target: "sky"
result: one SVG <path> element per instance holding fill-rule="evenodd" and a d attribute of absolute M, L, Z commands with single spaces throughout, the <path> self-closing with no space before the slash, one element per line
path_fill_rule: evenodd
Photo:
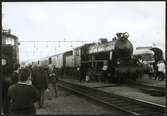
<path fill-rule="evenodd" d="M 111 41 L 117 32 L 129 32 L 129 39 L 132 43 L 134 47 L 145 46 L 153 46 L 153 44 L 162 49 L 165 50 L 165 2 L 161 1 L 162 2 L 148 2 L 2 2 L 2 15 L 3 13 L 2 22 L 3 28 L 7 29 L 10 28 L 12 34 L 18 36 L 20 42 L 19 51 L 19 55 L 20 61 L 35 60 L 51 55 L 57 54 L 71 49 L 87 43 L 97 42 L 99 38 L 106 38 Z M 63 41 L 73 41 L 71 42 L 61 42 Z M 29 41 L 39 41 L 37 42 L 31 42 Z"/>

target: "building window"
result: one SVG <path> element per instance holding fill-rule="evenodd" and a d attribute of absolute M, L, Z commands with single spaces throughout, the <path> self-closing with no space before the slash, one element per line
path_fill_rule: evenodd
<path fill-rule="evenodd" d="M 9 44 L 14 45 L 14 39 L 10 37 L 7 37 L 6 40 L 6 44 Z"/>

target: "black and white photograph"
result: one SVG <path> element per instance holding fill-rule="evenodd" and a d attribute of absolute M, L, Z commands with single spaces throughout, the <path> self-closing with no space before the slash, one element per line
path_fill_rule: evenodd
<path fill-rule="evenodd" d="M 1 115 L 13 114 L 48 115 L 124 115 L 137 116 L 165 116 L 166 102 L 166 49 L 165 40 L 166 21 L 165 23 L 166 13 L 166 1 L 75 1 L 53 2 L 49 1 L 41 2 L 17 2 L 1 2 L 2 13 L 1 20 L 2 25 L 1 34 L 2 39 L 1 46 L 1 66 L 2 70 L 1 87 L 2 92 Z"/>

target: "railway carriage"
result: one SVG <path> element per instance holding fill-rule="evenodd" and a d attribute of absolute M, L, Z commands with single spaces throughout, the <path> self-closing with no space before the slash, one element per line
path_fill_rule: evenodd
<path fill-rule="evenodd" d="M 155 53 L 151 50 L 146 50 L 148 49 L 144 50 L 136 50 L 133 52 L 133 56 L 139 58 L 141 58 L 144 64 L 151 64 L 155 62 L 155 58 L 154 57 Z"/>
<path fill-rule="evenodd" d="M 41 60 L 39 61 L 38 59 L 37 61 L 33 61 L 32 64 L 32 66 L 38 66 L 39 64 L 39 62 L 43 61 Z"/>
<path fill-rule="evenodd" d="M 142 63 L 144 69 L 143 69 L 145 73 L 149 73 L 147 74 L 153 73 L 153 69 L 154 71 L 153 66 L 153 65 L 155 62 L 155 56 L 154 58 L 155 55 L 153 51 L 148 49 L 136 49 L 133 53 L 133 57 L 137 59 L 141 59 Z"/>
<path fill-rule="evenodd" d="M 53 65 L 58 69 L 62 68 L 63 66 L 63 54 L 58 54 L 50 57 L 51 63 Z"/>
<path fill-rule="evenodd" d="M 151 49 L 154 53 L 155 62 L 158 62 L 159 60 L 163 60 L 163 52 L 160 48 L 154 47 L 150 48 L 150 51 Z"/>
<path fill-rule="evenodd" d="M 39 66 L 48 66 L 49 64 L 49 59 L 48 58 L 44 58 L 38 61 Z M 41 61 L 41 62 L 40 63 L 40 61 Z"/>
<path fill-rule="evenodd" d="M 143 62 L 145 66 L 144 68 L 146 73 L 150 74 L 151 75 L 155 75 L 157 68 L 157 66 L 156 66 L 158 62 L 158 61 L 163 60 L 165 62 L 166 62 L 163 57 L 163 52 L 160 48 L 156 47 L 150 47 L 152 46 L 148 47 L 150 46 L 146 47 L 138 47 L 137 46 L 136 51 L 144 51 L 142 52 L 144 53 L 140 52 L 141 53 L 137 55 L 137 54 L 135 55 L 135 52 L 134 55 L 135 56 L 140 56 L 142 57 L 140 58 L 144 60 Z"/>
<path fill-rule="evenodd" d="M 148 47 L 150 46 L 146 47 L 137 47 L 136 50 L 146 50 L 144 51 L 149 50 L 151 50 L 152 51 L 154 55 L 153 55 L 155 62 L 158 62 L 159 60 L 163 60 L 163 52 L 160 48 L 156 47 L 150 47 L 152 46 Z M 151 58 L 150 59 L 151 61 Z"/>

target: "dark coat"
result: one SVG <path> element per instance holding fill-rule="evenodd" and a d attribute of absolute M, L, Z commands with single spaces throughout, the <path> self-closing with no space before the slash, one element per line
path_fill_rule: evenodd
<path fill-rule="evenodd" d="M 49 88 L 48 87 L 48 75 L 47 71 L 42 69 L 38 67 L 32 70 L 32 76 L 31 74 L 32 78 L 32 83 L 37 89 L 42 90 Z"/>
<path fill-rule="evenodd" d="M 18 84 L 15 84 L 9 87 L 8 91 L 8 95 L 10 98 L 11 104 L 10 109 L 11 113 L 35 113 L 36 111 L 34 104 L 34 102 L 38 101 L 40 98 L 38 90 L 32 85 L 20 84 L 16 83 Z"/>
<path fill-rule="evenodd" d="M 50 80 L 51 83 L 54 84 L 58 82 L 59 81 L 56 69 L 53 69 L 51 73 Z"/>
<path fill-rule="evenodd" d="M 4 109 L 3 110 L 4 114 L 9 113 L 9 103 L 10 105 L 9 100 L 8 93 L 8 89 L 10 85 L 10 82 L 4 79 L 6 77 L 4 75 L 4 78 L 3 77 L 1 81 L 2 87 L 1 85 L 2 89 L 2 107 L 0 107 Z"/>
<path fill-rule="evenodd" d="M 16 71 L 15 70 L 12 74 L 11 82 L 11 86 L 12 84 L 16 84 L 17 83 L 19 79 L 18 78 L 18 72 Z"/>

